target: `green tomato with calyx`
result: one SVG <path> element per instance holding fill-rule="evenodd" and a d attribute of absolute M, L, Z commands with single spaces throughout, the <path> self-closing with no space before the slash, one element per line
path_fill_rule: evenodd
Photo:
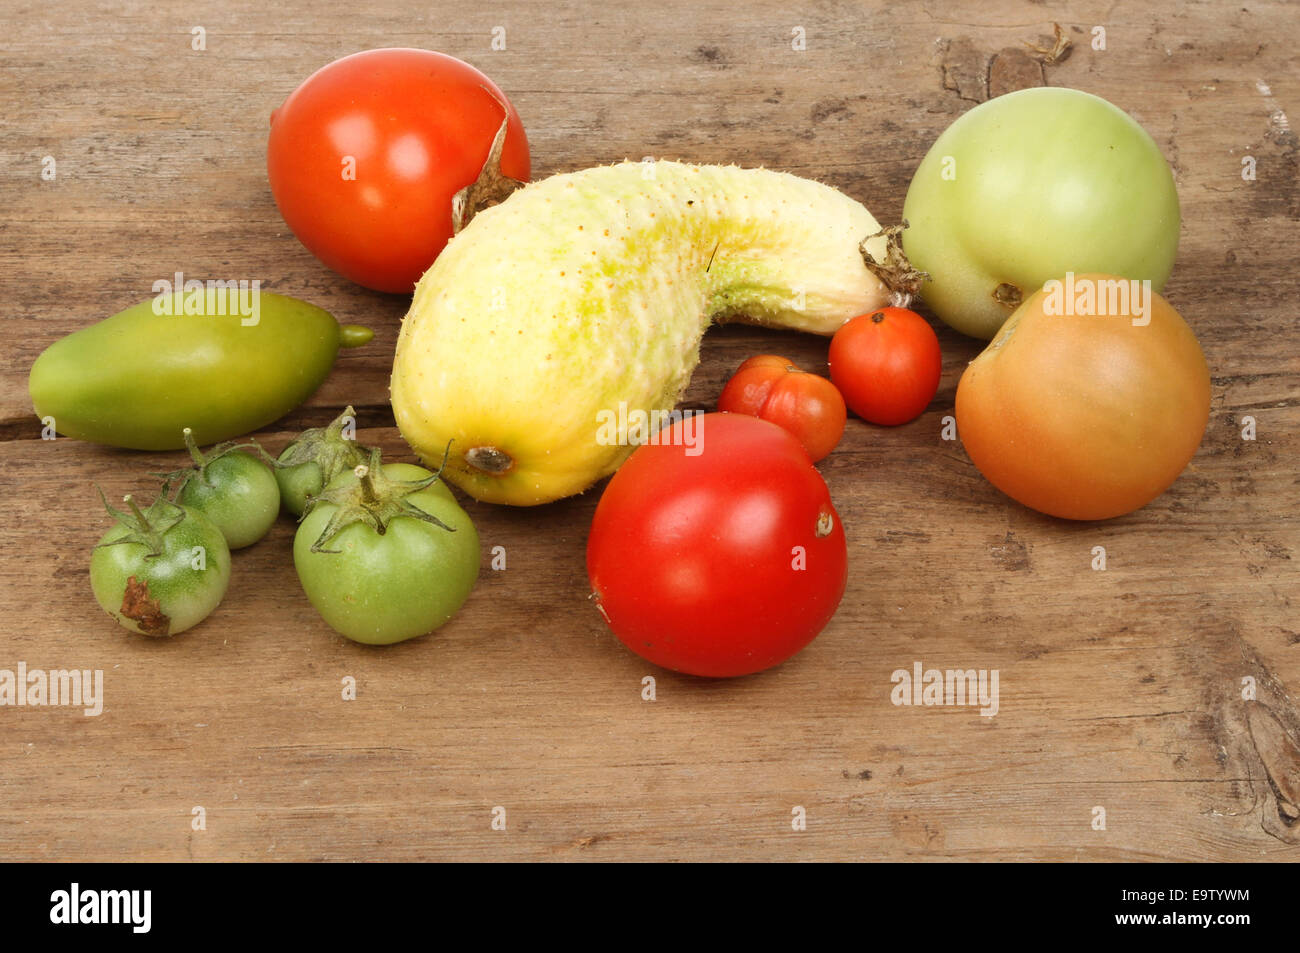
<path fill-rule="evenodd" d="M 356 421 L 354 408 L 349 406 L 326 427 L 306 430 L 282 451 L 274 464 L 274 471 L 284 509 L 296 517 L 303 515 L 308 499 L 320 493 L 328 483 L 341 473 L 349 472 L 369 459 L 371 449 L 358 444 L 355 437 Z"/>
<path fill-rule="evenodd" d="M 124 512 L 104 503 L 115 522 L 92 551 L 89 576 L 97 603 L 126 629 L 151 637 L 173 636 L 200 623 L 219 605 L 227 590 L 231 568 L 230 552 L 222 532 L 200 512 L 173 503 L 160 496 L 143 512 L 129 494 L 124 500 L 130 509 Z"/>
<path fill-rule="evenodd" d="M 920 290 L 926 304 L 956 331 L 990 340 L 1018 305 L 1050 280 L 1092 272 L 1150 281 L 1153 291 L 1161 291 L 1174 265 L 1181 217 L 1173 175 L 1156 142 L 1134 119 L 1104 99 L 1076 90 L 1043 87 L 1006 94 L 978 106 L 954 121 L 928 151 L 911 182 L 904 206 L 903 248 L 913 268 L 929 273 Z"/>
<path fill-rule="evenodd" d="M 366 644 L 391 644 L 427 634 L 448 621 L 466 601 L 477 579 L 480 562 L 479 538 L 472 522 L 443 483 L 425 468 L 407 464 L 380 464 L 378 451 L 373 452 L 368 463 L 339 475 L 308 503 L 294 540 L 294 564 L 310 602 L 330 626 L 349 639 Z"/>
<path fill-rule="evenodd" d="M 164 475 L 168 486 L 176 486 L 175 501 L 183 506 L 201 513 L 220 529 L 231 550 L 243 548 L 263 539 L 273 524 L 280 510 L 280 492 L 276 477 L 269 466 L 250 451 L 262 452 L 255 442 L 243 444 L 233 442 L 214 447 L 205 455 L 196 444 L 189 427 L 183 429 L 183 437 L 194 465 Z"/>

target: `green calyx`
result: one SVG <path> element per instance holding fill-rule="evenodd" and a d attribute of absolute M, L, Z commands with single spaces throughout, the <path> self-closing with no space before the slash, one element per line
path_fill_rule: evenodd
<path fill-rule="evenodd" d="M 232 453 L 253 449 L 264 459 L 271 459 L 255 441 L 242 442 L 231 441 L 214 446 L 206 455 L 201 452 L 193 437 L 191 428 L 187 427 L 183 429 L 185 444 L 193 461 L 193 465 L 166 473 L 151 474 L 164 480 L 164 494 L 170 494 L 174 489 L 177 498 L 191 480 L 198 478 L 203 485 L 209 487 L 213 485 L 208 476 L 208 468 L 218 460 Z"/>
<path fill-rule="evenodd" d="M 456 530 L 414 504 L 406 498 L 428 488 L 440 479 L 442 468 L 427 478 L 415 481 L 392 480 L 386 476 L 381 465 L 380 449 L 372 449 L 367 463 L 358 464 L 354 469 L 358 481 L 327 489 L 308 499 L 304 517 L 321 503 L 329 503 L 337 507 L 320 536 L 310 547 L 313 553 L 337 553 L 342 551 L 325 548 L 347 527 L 359 523 L 367 525 L 380 535 L 384 534 L 393 519 L 403 517 L 418 519 L 451 532 Z"/>
<path fill-rule="evenodd" d="M 97 544 L 94 548 L 130 543 L 145 546 L 149 551 L 145 558 L 155 558 L 164 552 L 163 537 L 173 528 L 185 519 L 186 513 L 182 507 L 167 500 L 164 486 L 164 490 L 145 511 L 141 511 L 131 494 L 124 495 L 124 502 L 128 505 L 130 512 L 121 511 L 109 504 L 101 489 L 96 487 L 107 512 L 118 522 L 128 528 L 128 533 L 112 541 Z"/>
<path fill-rule="evenodd" d="M 349 405 L 338 417 L 325 427 L 308 429 L 299 436 L 273 464 L 278 470 L 315 462 L 321 471 L 322 484 L 326 485 L 335 477 L 346 469 L 352 469 L 367 462 L 370 449 L 357 444 L 355 437 L 355 410 Z"/>

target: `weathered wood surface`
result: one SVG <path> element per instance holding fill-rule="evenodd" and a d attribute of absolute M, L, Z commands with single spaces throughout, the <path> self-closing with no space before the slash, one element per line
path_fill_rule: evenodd
<path fill-rule="evenodd" d="M 50 4 L 9 1 L 1 14 L 0 283 L 6 334 L 0 361 L 0 611 L 0 667 L 103 669 L 106 700 L 99 718 L 64 708 L 0 708 L 0 857 L 7 859 L 1299 859 L 1300 620 L 1296 615 L 1300 346 L 1295 330 L 1298 146 L 1284 111 L 1300 97 L 1300 8 L 1282 3 L 1035 4 L 761 3 L 586 4 L 551 10 L 528 4 L 274 4 Z M 252 278 L 379 329 L 373 346 L 346 355 L 309 405 L 260 436 L 272 450 L 350 401 L 361 410 L 362 436 L 409 460 L 386 405 L 386 379 L 403 299 L 366 292 L 325 270 L 289 235 L 268 193 L 263 160 L 268 112 L 309 72 L 346 52 L 396 44 L 442 49 L 489 71 L 525 117 L 538 175 L 642 155 L 770 166 L 830 181 L 894 221 L 920 156 L 950 121 L 994 90 L 1041 80 L 1103 94 L 1142 121 L 1174 165 L 1185 218 L 1178 266 L 1166 292 L 1200 336 L 1214 375 L 1212 419 L 1200 453 L 1172 490 L 1139 513 L 1101 525 L 1072 525 L 1042 517 L 1004 499 L 939 432 L 961 371 L 979 344 L 942 330 L 946 370 L 937 400 L 918 422 L 889 431 L 852 421 L 843 445 L 822 467 L 850 533 L 851 587 L 832 626 L 798 659 L 764 675 L 722 684 L 655 671 L 616 644 L 586 599 L 584 541 L 596 494 L 528 511 L 469 504 L 486 549 L 482 582 L 461 615 L 436 636 L 377 651 L 338 638 L 316 617 L 295 581 L 287 521 L 236 561 L 231 593 L 207 624 L 169 643 L 130 637 L 102 615 L 88 589 L 87 551 L 107 524 L 90 484 L 123 493 L 180 455 L 128 453 L 40 437 L 24 390 L 30 362 L 55 338 L 147 296 L 160 276 Z M 926 667 L 999 670 L 1000 712 L 893 706 L 890 673 L 920 660 Z M 710 332 L 688 399 L 712 402 L 730 370 L 749 354 L 774 350 L 818 366 L 823 340 L 733 327 Z M 1065 61 L 1043 67 L 1023 44 L 1047 45 L 1056 21 L 1075 44 Z M 486 551 L 505 546 L 507 571 L 489 571 Z M 357 678 L 358 699 L 340 700 L 343 677 Z M 507 50 L 490 50 L 494 26 L 506 27 Z M 1243 416 L 1257 419 L 1258 440 L 1242 440 Z M 1093 546 L 1106 547 L 1108 569 L 1091 569 Z M 657 701 L 641 699 L 646 674 L 657 677 Z M 1255 157 L 1257 180 L 1242 180 L 1242 156 Z M 1092 27 L 1105 26 L 1106 50 L 1091 49 Z M 206 51 L 191 49 L 193 26 L 206 29 Z M 806 808 L 807 831 L 792 830 L 794 807 Z M 192 831 L 193 807 L 206 808 L 206 830 Z M 1258 701 L 1241 699 L 1245 677 L 1256 679 Z M 490 828 L 495 806 L 506 808 L 506 831 Z M 58 162 L 54 181 L 40 178 L 45 155 Z"/>

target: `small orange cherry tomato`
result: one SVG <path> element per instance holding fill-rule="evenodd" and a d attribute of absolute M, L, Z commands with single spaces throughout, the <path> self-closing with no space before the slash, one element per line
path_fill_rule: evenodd
<path fill-rule="evenodd" d="M 761 355 L 746 360 L 727 383 L 719 399 L 718 410 L 759 417 L 781 426 L 797 438 L 813 462 L 821 460 L 831 452 L 841 439 L 845 427 L 847 412 L 843 397 L 832 382 L 823 377 L 805 372 L 786 357 L 774 355 Z"/>

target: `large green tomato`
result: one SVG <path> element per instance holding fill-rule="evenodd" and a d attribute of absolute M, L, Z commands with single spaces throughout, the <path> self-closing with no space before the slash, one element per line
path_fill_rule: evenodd
<path fill-rule="evenodd" d="M 300 523 L 294 542 L 294 563 L 309 601 L 335 630 L 354 641 L 370 644 L 391 644 L 420 636 L 442 625 L 458 611 L 468 597 L 478 576 L 480 560 L 479 539 L 470 518 L 441 481 L 409 494 L 387 481 L 419 482 L 432 476 L 429 470 L 409 464 L 383 464 L 382 497 L 390 502 L 399 499 L 440 520 L 447 529 L 404 514 L 386 517 L 383 534 L 364 521 L 348 524 L 322 547 L 327 551 L 313 551 L 313 543 L 320 541 L 340 506 L 330 498 L 357 486 L 358 479 L 353 471 L 345 471 L 331 481 Z"/>
<path fill-rule="evenodd" d="M 927 305 L 948 324 L 965 334 L 990 340 L 1019 303 L 1050 281 L 1074 273 L 1100 272 L 1152 282 L 1153 291 L 1161 291 L 1173 267 L 1179 235 L 1180 212 L 1173 176 L 1156 143 L 1132 118 L 1109 102 L 1087 93 L 1063 88 L 1032 88 L 997 97 L 962 115 L 939 137 L 918 168 L 905 200 L 903 248 L 914 267 L 929 274 L 920 291 Z"/>

